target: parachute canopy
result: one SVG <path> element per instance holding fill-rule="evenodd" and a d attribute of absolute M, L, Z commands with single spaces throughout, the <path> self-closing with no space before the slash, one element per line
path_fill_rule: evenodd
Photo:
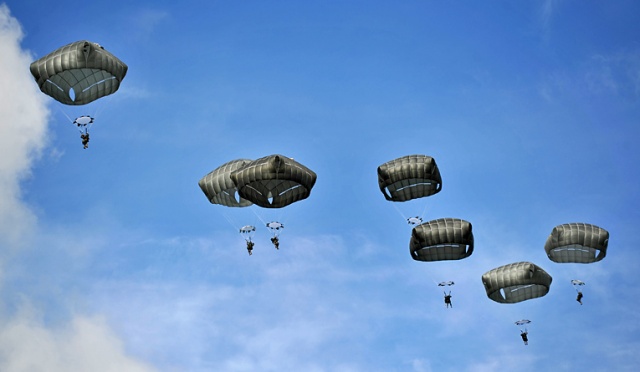
<path fill-rule="evenodd" d="M 202 178 L 198 183 L 200 187 L 211 203 L 218 204 L 230 207 L 246 207 L 252 205 L 251 202 L 236 195 L 238 190 L 230 177 L 232 172 L 243 167 L 252 161 L 249 159 L 237 159 L 226 163 L 217 168 Z"/>
<path fill-rule="evenodd" d="M 77 118 L 73 121 L 73 124 L 77 126 L 79 128 L 86 127 L 94 123 L 94 118 L 90 116 L 84 115 Z"/>
<path fill-rule="evenodd" d="M 281 155 L 271 155 L 253 161 L 238 169 L 230 174 L 231 179 L 237 187 L 238 192 L 241 197 L 252 202 L 257 205 L 266 208 L 281 208 L 308 197 L 316 181 L 317 176 L 313 171 L 292 159 Z"/>
<path fill-rule="evenodd" d="M 239 229 L 239 232 L 244 235 L 252 235 L 256 230 L 255 226 L 249 225 L 245 225 Z"/>
<path fill-rule="evenodd" d="M 63 104 L 72 105 L 83 105 L 113 93 L 117 91 L 128 70 L 128 66 L 98 44 L 83 40 L 66 45 L 35 61 L 30 65 L 30 69 L 41 91 Z"/>
<path fill-rule="evenodd" d="M 519 320 L 514 323 L 519 326 L 520 326 L 528 324 L 532 323 L 531 322 L 531 321 L 527 319 L 521 319 L 523 320 Z"/>
<path fill-rule="evenodd" d="M 488 297 L 493 300 L 500 303 L 515 303 L 544 296 L 548 293 L 553 278 L 546 271 L 534 264 L 529 262 L 518 262 L 499 267 L 491 270 L 482 275 L 482 280 Z"/>
<path fill-rule="evenodd" d="M 439 170 L 434 159 L 432 157 L 424 155 L 409 155 L 384 163 L 377 168 L 379 188 L 387 200 L 401 202 L 432 195 L 437 193 L 441 190 L 442 182 Z"/>
<path fill-rule="evenodd" d="M 591 224 L 581 223 L 568 223 L 554 227 L 545 244 L 545 250 L 550 260 L 559 263 L 592 263 L 602 260 L 606 255 L 609 237 L 609 232 L 602 228 Z"/>
<path fill-rule="evenodd" d="M 571 280 L 571 284 L 575 286 L 584 286 L 586 283 L 580 280 L 574 279 L 575 280 Z"/>
<path fill-rule="evenodd" d="M 284 225 L 281 223 L 276 221 L 272 221 L 268 223 L 267 222 L 266 227 L 274 232 L 277 231 L 284 229 Z"/>
<path fill-rule="evenodd" d="M 420 224 L 412 229 L 412 236 L 410 242 L 410 252 L 413 260 L 424 261 L 457 260 L 465 258 L 469 256 L 473 253 L 474 241 L 471 223 L 461 219 L 453 218 L 443 218 Z"/>
<path fill-rule="evenodd" d="M 455 284 L 453 281 L 446 281 L 438 283 L 438 286 L 451 286 Z"/>

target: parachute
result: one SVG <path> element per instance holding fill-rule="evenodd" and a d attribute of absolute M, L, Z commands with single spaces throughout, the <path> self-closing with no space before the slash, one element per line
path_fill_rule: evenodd
<path fill-rule="evenodd" d="M 247 242 L 252 240 L 256 230 L 255 226 L 249 225 L 245 225 L 239 229 L 240 234 L 244 237 Z"/>
<path fill-rule="evenodd" d="M 531 321 L 527 319 L 521 319 L 523 320 L 519 320 L 514 323 L 519 326 L 526 325 L 531 323 Z"/>
<path fill-rule="evenodd" d="M 236 185 L 230 177 L 231 173 L 251 163 L 251 159 L 237 159 L 226 163 L 215 169 L 203 177 L 198 183 L 201 189 L 212 204 L 217 204 L 229 207 L 246 207 L 254 204 L 249 201 L 238 196 Z"/>
<path fill-rule="evenodd" d="M 83 105 L 116 92 L 125 76 L 128 69 L 127 65 L 96 43 L 83 40 L 66 45 L 31 63 L 30 70 L 41 91 L 59 102 L 69 105 Z"/>
<path fill-rule="evenodd" d="M 554 227 L 545 244 L 545 250 L 550 260 L 559 263 L 592 263 L 602 260 L 606 255 L 609 237 L 609 232 L 602 228 L 591 224 L 581 223 L 568 223 Z"/>
<path fill-rule="evenodd" d="M 455 284 L 453 281 L 446 281 L 438 283 L 438 286 L 444 287 L 445 286 L 451 286 Z"/>
<path fill-rule="evenodd" d="M 424 155 L 409 155 L 392 160 L 379 166 L 377 170 L 379 187 L 385 198 L 390 201 L 398 202 L 402 202 L 435 194 L 441 190 L 442 184 L 440 173 L 435 161 L 432 157 Z"/>
<path fill-rule="evenodd" d="M 276 221 L 272 221 L 268 223 L 267 222 L 266 227 L 272 232 L 273 236 L 277 236 L 281 233 L 284 228 L 284 225 L 281 223 Z"/>
<path fill-rule="evenodd" d="M 317 178 L 316 174 L 310 169 L 290 158 L 280 155 L 270 155 L 251 162 L 229 174 L 241 197 L 263 208 L 281 208 L 301 200 L 308 198 Z"/>
<path fill-rule="evenodd" d="M 410 252 L 413 259 L 419 261 L 457 260 L 466 258 L 473 253 L 474 241 L 471 223 L 461 219 L 453 218 L 441 218 L 421 224 L 413 228 L 410 243 Z"/>
<path fill-rule="evenodd" d="M 266 208 L 281 208 L 300 200 L 307 198 L 316 180 L 316 174 L 291 158 L 287 158 L 281 155 L 272 155 L 254 161 L 249 159 L 239 159 L 230 161 L 213 170 L 202 178 L 198 183 L 200 188 L 211 203 L 231 207 L 247 207 L 254 204 Z M 255 215 L 272 234 L 271 243 L 279 250 L 279 236 L 284 228 L 284 224 L 276 221 L 265 223 L 259 215 L 252 210 Z M 250 254 L 255 244 L 251 240 L 256 229 L 253 225 L 246 225 L 239 229 L 247 243 L 247 248 Z M 237 226 L 229 217 L 225 215 L 230 224 Z"/>
<path fill-rule="evenodd" d="M 515 303 L 544 296 L 548 293 L 552 281 L 552 277 L 548 273 L 538 266 L 529 262 L 518 262 L 499 267 L 491 270 L 482 275 L 482 280 L 487 295 L 490 299 L 499 303 Z"/>
<path fill-rule="evenodd" d="M 577 287 L 584 286 L 586 283 L 580 280 L 574 279 L 575 280 L 571 280 L 571 284 Z"/>
<path fill-rule="evenodd" d="M 127 65 L 96 43 L 83 40 L 66 45 L 31 63 L 30 70 L 41 91 L 64 105 L 77 106 L 85 105 L 116 92 L 125 76 L 128 69 Z M 97 113 L 93 112 L 93 116 L 89 115 L 82 115 L 73 120 L 69 115 L 65 114 L 70 122 L 77 127 L 81 134 L 82 143 L 85 149 L 88 148 L 89 138 L 89 130 Z M 83 110 L 87 110 L 86 106 Z"/>
<path fill-rule="evenodd" d="M 77 118 L 73 121 L 73 124 L 79 129 L 81 133 L 85 133 L 89 130 L 88 129 L 93 123 L 95 119 L 93 117 L 86 115 L 84 115 Z"/>

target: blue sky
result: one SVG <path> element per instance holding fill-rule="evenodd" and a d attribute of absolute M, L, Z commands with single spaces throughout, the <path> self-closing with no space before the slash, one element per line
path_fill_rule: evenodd
<path fill-rule="evenodd" d="M 638 184 L 640 97 L 640 6 L 636 2 L 556 1 L 523 2 L 409 1 L 225 1 L 60 1 L 44 6 L 40 0 L 3 2 L 0 11 L 0 371 L 354 371 L 635 370 L 640 366 L 637 264 Z M 288 155 L 317 172 L 318 180 L 309 198 L 282 210 L 231 210 L 209 203 L 196 184 L 201 177 L 230 159 L 263 157 L 272 154 Z M 84 39 L 99 43 L 130 66 L 119 92 L 84 108 L 62 106 L 38 90 L 28 64 L 63 45 Z M 426 220 L 451 216 L 472 222 L 476 245 L 474 255 L 462 261 L 416 263 L 409 256 L 410 229 L 401 216 L 423 213 Z M 409 153 L 434 156 L 443 176 L 443 191 L 431 197 L 397 205 L 386 201 L 377 187 L 376 166 Z M 480 277 L 491 268 L 518 261 L 532 261 L 554 277 L 550 292 L 545 297 L 512 305 L 497 304 L 486 298 Z M 608 256 L 591 266 L 549 262 L 542 246 L 554 226 L 570 222 L 593 223 L 611 232 Z M 258 229 L 254 254 L 249 257 L 234 224 L 256 224 L 274 218 L 286 224 L 279 252 L 271 246 L 267 229 Z M 89 149 L 83 151 L 78 133 L 64 115 L 97 114 Z M 454 280 L 452 309 L 445 308 L 437 281 Z M 531 318 L 529 346 L 523 346 L 515 320 Z M 584 306 L 577 304 L 571 278 L 586 281 Z"/>

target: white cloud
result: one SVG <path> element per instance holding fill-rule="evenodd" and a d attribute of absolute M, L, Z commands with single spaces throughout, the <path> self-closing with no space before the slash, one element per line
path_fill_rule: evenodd
<path fill-rule="evenodd" d="M 140 12 L 136 15 L 133 24 L 136 28 L 135 35 L 138 39 L 145 40 L 149 38 L 155 31 L 159 25 L 170 17 L 170 13 L 162 10 L 149 9 Z"/>
<path fill-rule="evenodd" d="M 624 102 L 637 102 L 640 97 L 640 50 L 629 50 L 606 54 L 595 54 L 586 59 L 575 68 L 570 70 L 558 70 L 550 72 L 539 87 L 539 94 L 546 100 L 551 102 L 569 95 L 579 96 L 586 95 L 593 97 L 613 97 Z"/>
<path fill-rule="evenodd" d="M 15 246 L 35 224 L 35 217 L 32 212 L 21 200 L 20 182 L 29 176 L 33 163 L 39 156 L 46 143 L 46 135 L 48 111 L 45 104 L 45 97 L 38 89 L 29 72 L 28 68 L 33 59 L 30 53 L 22 49 L 20 45 L 23 35 L 21 27 L 17 20 L 11 16 L 9 9 L 5 4 L 0 4 L 0 79 L 2 85 L 0 92 L 0 238 L 11 246 Z"/>
<path fill-rule="evenodd" d="M 126 356 L 122 343 L 111 331 L 103 319 L 98 317 L 76 317 L 67 327 L 58 329 L 49 329 L 31 315 L 23 314 L 0 326 L 0 370 L 9 372 L 18 371 L 45 371 L 54 372 L 58 371 L 135 372 L 153 371 L 153 369 L 146 365 Z"/>
<path fill-rule="evenodd" d="M 0 370 L 9 372 L 30 370 L 41 371 L 152 371 L 149 367 L 127 356 L 122 341 L 112 332 L 104 319 L 100 317 L 75 316 L 68 322 L 42 322 L 34 313 L 58 314 L 60 305 L 64 307 L 72 296 L 67 288 L 58 293 L 53 304 L 41 298 L 43 293 L 51 293 L 51 289 L 55 289 L 56 282 L 46 275 L 47 270 L 33 270 L 36 266 L 56 270 L 51 263 L 41 258 L 48 257 L 43 252 L 27 248 L 43 247 L 41 240 L 52 232 L 41 231 L 34 211 L 24 201 L 22 183 L 31 176 L 32 169 L 47 145 L 47 132 L 49 113 L 46 102 L 50 99 L 40 91 L 29 71 L 29 65 L 35 58 L 20 45 L 24 35 L 20 23 L 11 14 L 6 4 L 0 4 L 0 136 L 0 244 L 5 268 L 2 273 L 4 299 L 19 299 L 34 306 L 35 311 L 18 310 L 15 315 L 10 312 L 15 308 L 15 303 L 3 303 L 0 319 Z M 22 274 L 28 271 L 28 277 L 35 280 L 25 282 Z M 55 246 L 57 241 L 47 241 L 46 246 Z M 38 255 L 37 259 L 31 259 L 32 254 Z M 41 305 L 47 311 L 39 310 Z M 53 150 L 53 155 L 60 154 Z"/>

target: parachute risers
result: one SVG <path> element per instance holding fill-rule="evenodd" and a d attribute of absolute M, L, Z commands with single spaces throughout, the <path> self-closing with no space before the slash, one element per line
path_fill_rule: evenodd
<path fill-rule="evenodd" d="M 84 105 L 117 91 L 128 70 L 127 65 L 96 43 L 83 40 L 66 45 L 31 63 L 30 70 L 41 91 L 61 103 L 68 105 Z"/>
<path fill-rule="evenodd" d="M 381 165 L 377 168 L 379 189 L 387 200 L 397 202 L 402 202 L 435 194 L 442 190 L 442 181 L 440 173 L 435 161 L 432 157 L 424 155 L 409 155 L 392 160 Z"/>
<path fill-rule="evenodd" d="M 255 160 L 230 174 L 231 179 L 236 186 L 240 196 L 263 208 L 281 208 L 301 200 L 308 198 L 317 178 L 316 173 L 293 159 L 280 155 L 271 155 Z"/>
<path fill-rule="evenodd" d="M 568 223 L 554 227 L 545 244 L 545 251 L 550 260 L 559 263 L 593 263 L 601 260 L 606 256 L 609 237 L 609 231 L 594 225 L 583 223 Z"/>
<path fill-rule="evenodd" d="M 538 266 L 529 262 L 518 262 L 499 267 L 491 270 L 482 275 L 482 280 L 487 295 L 490 299 L 499 303 L 515 303 L 544 296 L 548 293 L 552 281 L 552 277 L 548 273 Z"/>
<path fill-rule="evenodd" d="M 419 261 L 459 260 L 468 257 L 473 253 L 474 245 L 474 239 L 472 231 L 472 225 L 470 222 L 456 218 L 441 218 L 421 224 L 413 228 L 410 243 L 410 252 L 413 259 Z"/>

